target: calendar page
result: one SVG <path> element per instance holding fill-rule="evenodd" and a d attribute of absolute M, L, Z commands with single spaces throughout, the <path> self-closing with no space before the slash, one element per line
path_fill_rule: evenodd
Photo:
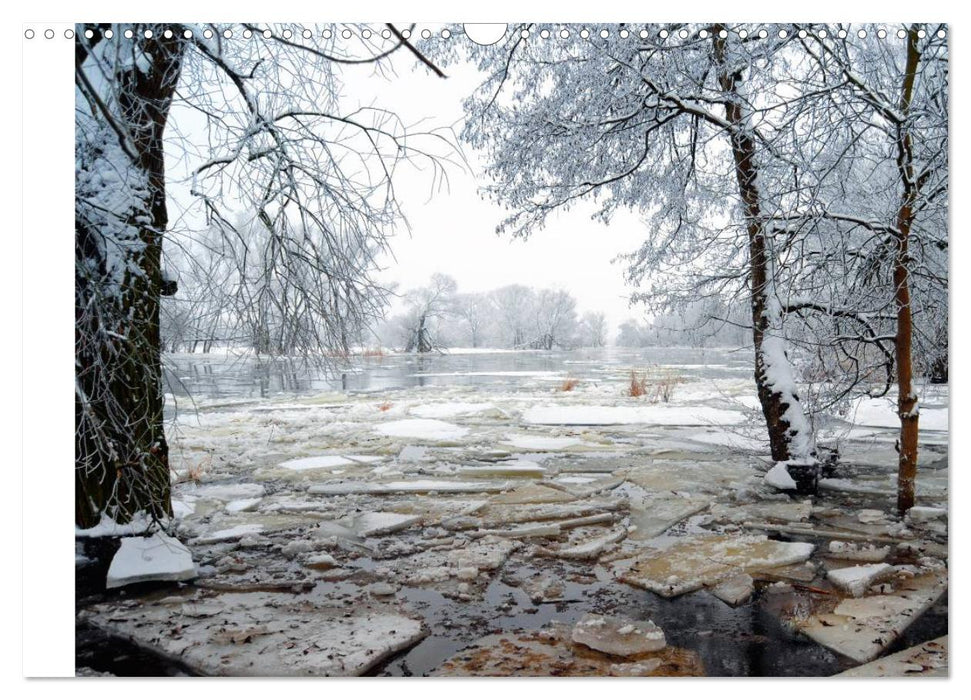
<path fill-rule="evenodd" d="M 46 481 L 64 480 L 74 507 L 74 525 L 60 517 L 61 539 L 72 536 L 74 597 L 66 605 L 76 676 L 465 677 L 887 677 L 948 675 L 949 303 L 949 26 L 941 23 L 665 23 L 36 23 L 23 25 L 25 68 L 43 52 L 59 55 L 61 83 L 25 82 L 25 188 L 61 176 L 74 191 L 74 480 L 25 469 L 25 513 Z M 26 157 L 28 145 L 45 126 L 30 110 L 57 91 L 64 104 L 37 117 L 74 121 L 56 148 L 75 154 L 73 174 Z M 69 255 L 60 235 L 47 237 L 38 211 L 24 212 L 24 260 Z M 53 298 L 25 292 L 25 368 L 35 326 L 66 340 L 66 326 L 44 315 Z M 25 397 L 25 420 L 43 418 L 44 400 Z"/>

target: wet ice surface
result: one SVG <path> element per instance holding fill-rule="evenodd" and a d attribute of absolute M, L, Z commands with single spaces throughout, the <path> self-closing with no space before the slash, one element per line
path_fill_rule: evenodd
<path fill-rule="evenodd" d="M 947 484 L 946 431 L 924 433 L 918 482 L 920 509 L 903 523 L 893 515 L 896 435 L 868 403 L 866 429 L 830 420 L 822 433 L 850 435 L 840 443 L 844 466 L 815 499 L 790 497 L 767 486 L 747 354 L 667 351 L 681 378 L 669 405 L 624 396 L 630 369 L 646 367 L 646 358 L 530 353 L 417 360 L 393 356 L 353 375 L 357 391 L 297 381 L 290 391 L 260 398 L 245 375 L 195 397 L 194 411 L 183 401 L 169 437 L 174 470 L 175 534 L 190 547 L 200 574 L 192 585 L 176 590 L 137 586 L 82 601 L 83 630 L 97 629 L 193 666 L 198 673 L 426 675 L 435 673 L 512 672 L 632 675 L 831 675 L 857 665 L 872 653 L 870 630 L 891 651 L 946 635 Z M 615 626 L 611 640 L 654 622 L 668 646 L 627 660 L 577 642 L 570 630 L 586 615 L 607 616 Z M 925 403 L 946 411 L 947 388 L 927 387 Z M 517 668 L 517 648 L 533 654 L 534 668 Z M 581 382 L 569 393 L 558 389 L 567 375 Z"/>

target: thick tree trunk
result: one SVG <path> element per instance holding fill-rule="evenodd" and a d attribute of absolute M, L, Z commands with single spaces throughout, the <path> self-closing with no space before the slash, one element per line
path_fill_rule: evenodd
<path fill-rule="evenodd" d="M 730 138 L 738 189 L 743 205 L 749 249 L 749 280 L 755 356 L 755 378 L 759 399 L 768 430 L 772 459 L 777 462 L 789 462 L 808 467 L 808 471 L 790 470 L 801 490 L 814 491 L 817 473 L 812 437 L 797 395 L 792 370 L 786 357 L 781 333 L 782 313 L 774 293 L 774 281 L 760 208 L 760 196 L 757 181 L 756 148 L 747 128 L 737 87 L 742 78 L 741 71 L 729 67 L 726 53 L 726 40 L 718 35 L 725 27 L 714 25 L 712 32 L 719 84 L 725 95 L 724 106 L 727 120 L 731 126 Z"/>
<path fill-rule="evenodd" d="M 899 449 L 897 509 L 901 515 L 914 506 L 918 448 L 919 408 L 913 385 L 912 343 L 913 328 L 909 282 L 909 236 L 914 214 L 913 207 L 919 193 L 913 170 L 912 142 L 908 124 L 898 125 L 898 166 L 903 184 L 903 194 L 897 218 L 893 277 L 897 315 L 896 341 L 896 353 L 898 396 L 898 412 L 901 423 Z M 912 26 L 908 34 L 906 69 L 901 96 L 900 111 L 906 120 L 909 113 L 919 58 L 918 43 L 918 26 Z"/>
<path fill-rule="evenodd" d="M 138 231 L 125 245 L 110 238 L 110 229 L 96 230 L 89 219 L 79 215 L 76 228 L 77 267 L 76 272 L 76 523 L 83 528 L 97 524 L 104 513 L 122 522 L 141 510 L 158 519 L 171 514 L 168 448 L 164 433 L 159 310 L 163 281 L 161 267 L 162 236 L 167 225 L 163 132 L 181 65 L 183 47 L 180 38 L 137 39 L 143 55 L 151 58 L 151 67 L 144 73 L 135 65 L 115 67 L 116 92 L 103 101 L 107 113 L 95 117 L 112 121 L 127 136 L 131 173 L 139 173 L 147 186 L 140 194 L 141 201 L 130 210 L 143 212 L 127 223 L 128 231 Z M 126 269 L 117 290 L 108 278 L 92 272 Z M 78 52 L 78 61 L 83 62 L 87 54 Z M 87 135 L 79 133 L 79 147 Z M 121 262 L 110 256 L 123 255 Z"/>

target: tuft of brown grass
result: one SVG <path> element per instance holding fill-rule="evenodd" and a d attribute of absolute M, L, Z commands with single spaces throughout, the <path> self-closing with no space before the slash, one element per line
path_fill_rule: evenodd
<path fill-rule="evenodd" d="M 670 370 L 657 373 L 649 377 L 647 372 L 639 373 L 631 369 L 630 381 L 627 391 L 628 396 L 636 398 L 645 397 L 647 401 L 654 403 L 661 401 L 668 403 L 673 397 L 676 386 L 684 381 L 683 377 Z"/>
<path fill-rule="evenodd" d="M 671 371 L 667 371 L 657 378 L 656 383 L 657 391 L 659 399 L 668 404 L 673 396 L 675 386 L 683 381 L 683 378 Z"/>
<path fill-rule="evenodd" d="M 577 378 L 567 377 L 560 385 L 559 389 L 564 392 L 568 392 L 573 390 L 580 382 Z"/>
<path fill-rule="evenodd" d="M 208 454 L 197 462 L 188 466 L 185 475 L 186 480 L 196 483 L 200 482 L 203 475 L 211 469 L 212 463 L 212 453 Z"/>
<path fill-rule="evenodd" d="M 390 402 L 386 401 L 378 405 L 379 412 L 380 411 L 385 412 L 391 409 L 393 404 Z"/>
<path fill-rule="evenodd" d="M 382 348 L 379 347 L 375 348 L 367 348 L 362 351 L 361 356 L 365 358 L 383 358 L 385 354 Z"/>

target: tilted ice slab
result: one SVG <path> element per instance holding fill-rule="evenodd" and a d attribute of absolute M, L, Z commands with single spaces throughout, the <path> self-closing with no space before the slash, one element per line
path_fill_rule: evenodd
<path fill-rule="evenodd" d="M 353 461 L 345 457 L 337 455 L 323 455 L 321 456 L 311 457 L 289 460 L 281 463 L 279 466 L 286 469 L 298 471 L 316 469 L 331 468 L 352 465 Z"/>
<path fill-rule="evenodd" d="M 779 490 L 785 491 L 790 490 L 796 490 L 798 486 L 787 470 L 785 462 L 777 462 L 763 477 L 765 483 L 770 486 Z"/>
<path fill-rule="evenodd" d="M 529 483 L 518 486 L 509 491 L 488 499 L 490 504 L 525 504 L 558 503 L 575 501 L 577 497 L 566 491 L 540 483 Z"/>
<path fill-rule="evenodd" d="M 231 501 L 225 505 L 226 512 L 235 513 L 246 512 L 254 510 L 257 505 L 262 501 L 262 498 L 250 498 Z"/>
<path fill-rule="evenodd" d="M 836 675 L 840 677 L 854 677 L 873 678 L 927 676 L 947 676 L 949 648 L 947 635 L 901 651 L 854 668 Z"/>
<path fill-rule="evenodd" d="M 820 614 L 798 625 L 800 630 L 819 644 L 861 663 L 874 659 L 890 644 L 900 636 L 913 622 L 936 602 L 947 588 L 947 572 L 933 572 L 909 579 L 893 594 L 845 599 L 830 613 Z"/>
<path fill-rule="evenodd" d="M 744 415 L 740 412 L 704 406 L 614 406 L 580 405 L 582 406 L 545 406 L 530 408 L 523 413 L 523 422 L 538 425 L 619 425 L 637 424 L 679 426 L 726 425 L 738 424 L 744 421 Z"/>
<path fill-rule="evenodd" d="M 631 527 L 628 536 L 633 539 L 642 540 L 651 539 L 661 534 L 674 525 L 688 517 L 705 509 L 711 504 L 711 499 L 704 497 L 692 497 L 688 498 L 658 496 L 631 500 L 630 513 L 629 518 Z"/>
<path fill-rule="evenodd" d="M 619 571 L 619 580 L 654 592 L 665 597 L 672 597 L 718 583 L 728 578 L 745 572 L 798 563 L 807 560 L 815 547 L 809 543 L 773 541 L 764 536 L 701 535 L 680 538 L 667 548 L 654 550 L 636 558 L 626 571 Z"/>
<path fill-rule="evenodd" d="M 526 435 L 509 435 L 502 443 L 508 444 L 520 449 L 540 451 L 552 451 L 561 450 L 583 444 L 583 441 L 578 438 L 568 437 L 553 437 Z"/>
<path fill-rule="evenodd" d="M 546 473 L 546 469 L 534 461 L 518 459 L 497 462 L 488 465 L 463 467 L 458 470 L 458 475 L 464 477 L 507 477 L 542 478 Z"/>
<path fill-rule="evenodd" d="M 860 398 L 848 412 L 846 419 L 855 425 L 872 427 L 893 428 L 899 429 L 900 421 L 897 411 L 896 399 L 885 397 L 872 399 Z M 948 431 L 948 408 L 922 408 L 919 412 L 919 425 L 921 430 L 938 431 Z"/>
<path fill-rule="evenodd" d="M 826 577 L 839 588 L 855 597 L 861 597 L 870 586 L 891 571 L 892 567 L 884 562 L 875 564 L 863 565 L 829 570 Z"/>
<path fill-rule="evenodd" d="M 393 533 L 405 529 L 419 522 L 422 518 L 417 515 L 408 515 L 390 512 L 375 512 L 362 513 L 342 519 L 339 523 L 348 527 L 361 537 L 374 537 Z"/>
<path fill-rule="evenodd" d="M 263 525 L 259 523 L 245 523 L 233 527 L 205 534 L 193 540 L 193 544 L 211 544 L 236 540 L 248 535 L 253 535 L 261 533 L 264 529 Z"/>
<path fill-rule="evenodd" d="M 625 658 L 597 652 L 572 640 L 572 627 L 554 622 L 546 628 L 521 632 L 492 635 L 482 638 L 467 646 L 432 672 L 432 676 L 544 677 L 589 676 L 597 677 L 616 676 L 703 676 L 705 670 L 696 652 L 669 647 Z"/>
<path fill-rule="evenodd" d="M 402 493 L 499 493 L 512 487 L 508 482 L 484 481 L 465 481 L 422 479 L 387 482 L 363 481 L 351 481 L 311 485 L 307 493 L 321 495 L 335 495 L 368 494 L 384 495 Z"/>
<path fill-rule="evenodd" d="M 379 424 L 374 429 L 377 433 L 391 437 L 400 437 L 430 441 L 451 441 L 460 439 L 469 433 L 468 429 L 457 425 L 434 419 L 406 419 Z"/>
<path fill-rule="evenodd" d="M 189 495 L 209 499 L 224 501 L 232 501 L 244 499 L 261 497 L 265 495 L 265 489 L 263 485 L 256 483 L 229 483 L 223 484 L 216 483 L 212 484 L 205 484 L 194 487 L 185 487 L 179 492 L 183 495 Z"/>
<path fill-rule="evenodd" d="M 197 577 L 197 570 L 187 546 L 160 531 L 148 537 L 126 537 L 121 540 L 121 545 L 111 562 L 107 575 L 106 587 L 112 589 L 139 582 L 154 581 L 182 581 Z"/>
<path fill-rule="evenodd" d="M 748 600 L 754 592 L 754 580 L 748 573 L 743 573 L 723 581 L 711 589 L 712 594 L 727 604 L 732 606 L 736 606 Z"/>
<path fill-rule="evenodd" d="M 572 641 L 600 652 L 623 657 L 629 657 L 662 650 L 666 645 L 664 632 L 651 621 L 634 621 L 592 614 L 588 613 L 574 626 L 571 635 Z"/>
<path fill-rule="evenodd" d="M 414 373 L 408 376 L 419 377 L 460 377 L 469 376 L 486 377 L 490 376 L 509 377 L 526 377 L 549 378 L 557 378 L 562 376 L 562 372 L 546 370 L 501 370 L 497 371 L 440 372 L 436 373 L 430 372 L 424 372 Z"/>
<path fill-rule="evenodd" d="M 588 560 L 597 558 L 611 545 L 621 541 L 627 534 L 626 529 L 618 528 L 580 542 L 570 543 L 552 550 L 553 555 L 563 559 L 578 560 Z"/>
<path fill-rule="evenodd" d="M 455 402 L 453 403 L 443 403 L 425 404 L 412 407 L 408 412 L 421 418 L 434 419 L 449 418 L 479 413 L 493 409 L 494 405 L 490 403 L 475 403 Z"/>
<path fill-rule="evenodd" d="M 426 635 L 421 622 L 393 611 L 318 606 L 312 599 L 295 597 L 289 594 L 247 593 L 221 595 L 209 598 L 202 605 L 169 597 L 166 601 L 146 601 L 118 616 L 118 608 L 109 604 L 95 606 L 82 615 L 91 624 L 185 664 L 201 675 L 224 676 L 358 676 L 393 654 L 414 644 Z"/>

